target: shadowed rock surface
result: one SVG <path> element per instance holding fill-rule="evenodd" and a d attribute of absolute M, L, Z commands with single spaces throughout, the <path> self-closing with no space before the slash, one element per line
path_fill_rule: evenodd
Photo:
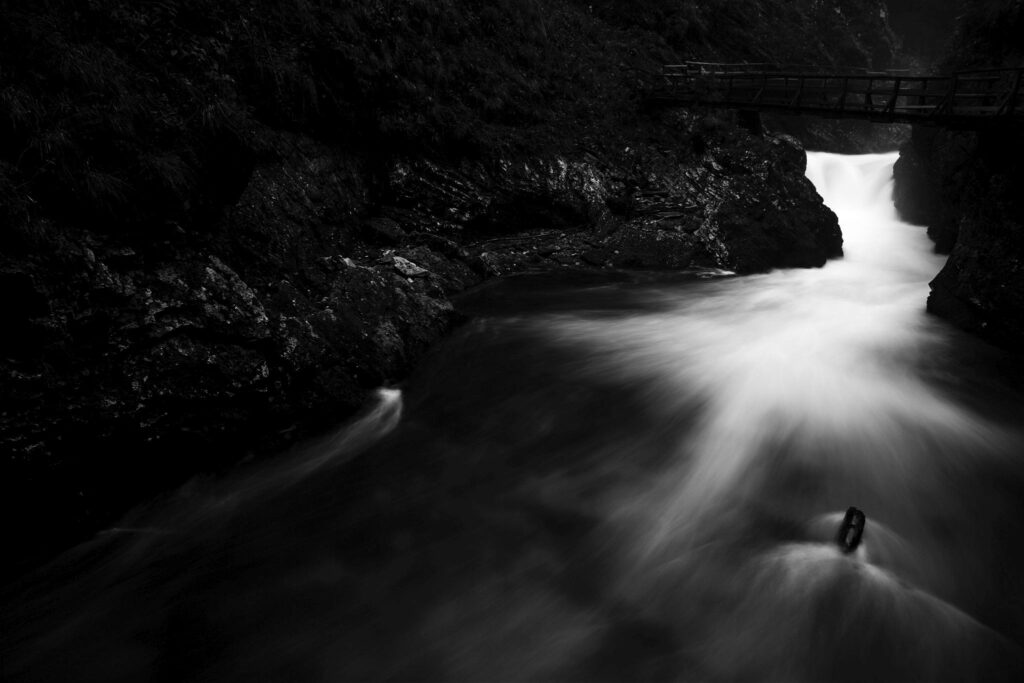
<path fill-rule="evenodd" d="M 1024 130 L 1008 125 L 995 125 L 979 133 L 915 127 L 910 140 L 901 148 L 901 157 L 894 169 L 896 207 L 906 220 L 926 225 L 938 251 L 951 255 L 944 268 L 932 282 L 927 309 L 988 340 L 1009 348 L 1017 348 L 1024 339 L 1024 203 L 1020 190 L 1024 183 Z M 975 2 L 961 19 L 944 69 L 1016 67 L 1024 64 L 1019 37 L 1024 27 L 1024 9 L 1019 2 Z"/>
<path fill-rule="evenodd" d="M 489 277 L 526 270 L 717 267 L 744 273 L 793 266 L 817 266 L 842 253 L 838 224 L 803 175 L 803 154 L 794 139 L 750 137 L 722 113 L 644 112 L 637 89 L 663 63 L 688 58 L 889 63 L 893 42 L 878 12 L 818 2 L 689 3 L 637 13 L 630 3 L 443 2 L 375 3 L 196 1 L 139 5 L 125 0 L 54 0 L 30 5 L 1 4 L 0 42 L 5 82 L 0 97 L 0 279 L 7 292 L 0 414 L 4 515 L 7 535 L 29 561 L 108 525 L 129 506 L 201 472 L 221 472 L 243 457 L 274 452 L 353 413 L 373 388 L 402 379 L 424 351 L 457 323 L 448 297 Z M 775 37 L 783 30 L 794 39 L 781 47 Z"/>

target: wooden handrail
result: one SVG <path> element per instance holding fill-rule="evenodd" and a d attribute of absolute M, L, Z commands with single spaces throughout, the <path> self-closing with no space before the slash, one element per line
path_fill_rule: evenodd
<path fill-rule="evenodd" d="M 667 65 L 662 69 L 663 85 L 650 92 L 650 97 L 661 101 L 752 109 L 771 109 L 817 113 L 828 111 L 829 115 L 904 121 L 948 121 L 1000 117 L 1004 118 L 1024 116 L 1024 103 L 1020 102 L 1024 85 L 1024 68 L 964 71 L 946 75 L 914 75 L 907 71 L 850 73 L 821 70 L 788 71 L 777 65 L 703 63 L 690 62 L 680 65 Z"/>

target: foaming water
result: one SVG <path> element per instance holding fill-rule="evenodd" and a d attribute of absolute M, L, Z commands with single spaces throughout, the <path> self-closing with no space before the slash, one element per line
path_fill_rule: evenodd
<path fill-rule="evenodd" d="M 459 305 L 478 316 L 437 347 L 402 390 L 382 390 L 366 414 L 328 437 L 225 481 L 195 483 L 165 502 L 149 506 L 5 594 L 0 616 L 0 672 L 6 680 L 116 680 L 769 681 L 1018 681 L 1024 627 L 1024 500 L 1021 431 L 1004 418 L 1024 413 L 1024 401 L 1013 386 L 989 396 L 1007 360 L 960 336 L 924 313 L 928 282 L 942 266 L 922 228 L 898 222 L 890 200 L 893 154 L 849 157 L 809 153 L 807 175 L 841 219 L 845 256 L 823 267 L 738 277 L 708 271 L 671 277 L 542 278 L 500 281 L 465 297 Z M 868 515 L 862 544 L 848 556 L 833 543 L 845 509 L 853 504 Z"/>
<path fill-rule="evenodd" d="M 988 460 L 1005 462 L 1019 447 L 1018 438 L 938 392 L 920 372 L 915 360 L 941 353 L 950 333 L 923 310 L 927 283 L 942 266 L 922 229 L 899 222 L 891 203 L 893 154 L 850 157 L 809 153 L 807 175 L 839 218 L 844 231 L 844 259 L 819 270 L 792 270 L 718 282 L 698 299 L 662 290 L 668 309 L 649 316 L 610 321 L 568 315 L 544 321 L 545 333 L 569 346 L 592 346 L 613 359 L 602 370 L 645 385 L 658 409 L 666 415 L 690 411 L 697 417 L 679 438 L 669 465 L 613 503 L 612 532 L 629 551 L 622 559 L 621 591 L 627 600 L 645 603 L 686 630 L 706 634 L 694 655 L 713 676 L 759 680 L 940 680 L 975 676 L 989 656 L 1012 650 L 1004 638 L 936 595 L 971 601 L 990 570 L 959 559 L 928 527 L 962 514 L 961 526 L 970 526 L 971 511 L 960 499 L 955 475 Z M 844 557 L 832 543 L 843 513 L 815 511 L 851 503 L 870 509 L 866 540 L 856 556 Z M 710 596 L 728 627 L 724 628 L 691 606 Z M 804 533 L 773 531 L 771 522 L 814 520 Z M 911 543 L 878 521 L 892 519 L 916 541 Z M 842 645 L 848 641 L 866 659 L 854 663 Z M 795 536 L 817 544 L 783 542 Z M 779 532 L 778 546 L 765 541 Z M 955 647 L 968 654 L 945 656 Z M 912 650 L 915 662 L 900 659 Z"/>
<path fill-rule="evenodd" d="M 749 587 L 733 613 L 729 612 L 710 640 L 710 665 L 717 675 L 728 680 L 744 678 L 768 681 L 811 680 L 892 680 L 925 681 L 970 679 L 983 667 L 984 658 L 996 656 L 1007 646 L 997 634 L 954 607 L 907 584 L 884 569 L 843 555 L 834 546 L 819 544 L 787 544 L 760 555 L 746 568 Z"/>
<path fill-rule="evenodd" d="M 273 479 L 275 486 L 280 486 L 283 479 L 297 481 L 321 472 L 326 467 L 337 467 L 355 457 L 373 443 L 394 430 L 400 421 L 403 407 L 401 390 L 381 387 L 376 392 L 376 403 L 366 415 L 319 442 L 306 447 L 309 456 L 292 465 Z"/>
<path fill-rule="evenodd" d="M 810 153 L 807 172 L 828 204 L 837 210 L 845 233 L 844 258 L 819 270 L 790 270 L 722 282 L 698 299 L 681 298 L 672 310 L 643 318 L 614 322 L 568 316 L 543 323 L 565 344 L 599 346 L 618 359 L 614 371 L 648 383 L 667 413 L 693 402 L 702 404 L 698 425 L 678 443 L 678 468 L 641 507 L 660 511 L 644 538 L 650 552 L 689 527 L 709 528 L 706 519 L 744 490 L 759 485 L 760 470 L 775 457 L 812 468 L 828 467 L 895 497 L 927 476 L 921 462 L 961 456 L 935 444 L 954 442 L 978 454 L 1000 450 L 1005 436 L 981 419 L 940 396 L 914 371 L 913 358 L 932 353 L 944 338 L 938 323 L 926 317 L 923 302 L 928 282 L 941 266 L 941 258 L 932 254 L 924 230 L 898 222 L 890 201 L 893 154 L 850 158 Z"/>

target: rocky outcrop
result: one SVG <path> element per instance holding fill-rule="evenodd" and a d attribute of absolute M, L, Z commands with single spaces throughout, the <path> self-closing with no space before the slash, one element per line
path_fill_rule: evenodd
<path fill-rule="evenodd" d="M 162 238 L 101 234 L 64 224 L 42 223 L 9 239 L 0 261 L 7 331 L 0 366 L 0 443 L 4 452 L 1 492 L 6 520 L 24 520 L 6 531 L 7 538 L 31 559 L 33 548 L 57 547 L 109 521 L 129 505 L 196 473 L 226 468 L 248 453 L 278 450 L 297 436 L 335 423 L 361 406 L 369 389 L 402 378 L 425 349 L 449 329 L 455 315 L 446 295 L 479 281 L 480 276 L 429 239 L 409 238 L 388 249 L 359 238 L 367 200 L 362 171 L 354 160 L 310 141 L 286 136 L 277 141 L 280 153 L 257 164 L 240 198 L 208 235 L 171 230 Z"/>
<path fill-rule="evenodd" d="M 10 333 L 3 339 L 0 440 L 6 453 L 3 496 L 10 515 L 31 505 L 37 516 L 29 536 L 59 544 L 101 524 L 130 503 L 198 472 L 227 467 L 245 453 L 277 450 L 296 436 L 335 422 L 354 411 L 372 388 L 402 378 L 416 360 L 457 319 L 447 296 L 492 276 L 533 269 L 680 268 L 703 266 L 750 272 L 790 266 L 819 266 L 842 251 L 836 219 L 803 176 L 805 155 L 793 138 L 747 138 L 740 144 L 711 146 L 703 152 L 642 145 L 620 151 L 445 164 L 423 158 L 394 160 L 380 181 L 358 159 L 300 136 L 282 134 L 269 138 L 237 201 L 205 232 L 175 230 L 172 225 L 156 235 L 104 234 L 55 223 L 40 223 L 10 244 L 0 263 Z"/>
<path fill-rule="evenodd" d="M 885 153 L 897 150 L 910 137 L 911 126 L 903 124 L 891 124 L 851 119 L 828 119 L 809 116 L 800 116 L 763 113 L 762 118 L 765 129 L 773 133 L 782 133 L 798 138 L 808 150 L 847 154 Z"/>
<path fill-rule="evenodd" d="M 927 226 L 928 234 L 935 244 L 937 253 L 949 254 L 956 242 L 959 228 L 960 203 L 966 181 L 964 173 L 968 171 L 977 152 L 977 136 L 970 133 L 951 133 L 938 127 L 914 127 L 911 139 L 900 148 L 900 156 L 894 167 L 894 203 L 902 219 L 915 224 Z"/>
<path fill-rule="evenodd" d="M 946 265 L 932 282 L 928 309 L 991 341 L 1016 350 L 1024 338 L 1024 202 L 1019 189 L 1024 186 L 1024 132 L 1018 123 L 1007 120 L 992 122 L 987 128 L 975 132 L 916 127 L 909 141 L 902 148 L 894 171 L 896 207 L 904 218 L 927 226 L 939 252 L 950 254 Z M 963 5 L 943 65 L 943 70 L 1017 67 L 1024 63 L 1019 37 L 1024 26 L 1024 6 L 1020 2 L 998 0 Z M 940 3 L 942 12 L 948 13 L 947 3 Z"/>
<path fill-rule="evenodd" d="M 743 273 L 759 272 L 778 267 L 813 267 L 842 254 L 842 237 L 835 217 L 803 176 L 805 155 L 797 140 L 783 136 L 767 140 L 751 137 L 742 145 L 714 148 L 695 158 L 669 149 L 627 148 L 613 159 L 588 153 L 574 160 L 561 157 L 445 167 L 428 162 L 395 164 L 391 172 L 391 203 L 381 209 L 389 220 L 427 234 L 454 236 L 463 247 L 464 256 L 491 275 L 546 268 L 654 268 L 716 267 Z"/>
<path fill-rule="evenodd" d="M 799 36 L 780 57 L 793 61 L 887 60 L 891 40 L 858 27 L 878 26 L 877 0 L 859 1 L 848 19 L 834 2 L 659 5 L 667 19 L 637 30 L 635 3 L 614 3 L 615 23 L 600 18 L 609 7 L 566 1 L 405 3 L 290 1 L 265 6 L 239 0 L 157 3 L 59 1 L 3 4 L 0 41 L 5 81 L 0 100 L 0 281 L 5 290 L 0 361 L 0 487 L 8 545 L 32 561 L 34 549 L 59 548 L 111 521 L 128 506 L 201 472 L 217 472 L 250 455 L 268 453 L 350 415 L 373 387 L 400 380 L 421 354 L 459 320 L 448 297 L 489 277 L 532 269 L 678 268 L 707 266 L 747 273 L 787 266 L 817 266 L 842 252 L 838 225 L 803 175 L 803 153 L 793 139 L 750 137 L 720 115 L 644 111 L 635 98 L 647 74 L 684 57 L 742 59 L 780 50 L 777 35 Z"/>
<path fill-rule="evenodd" d="M 929 226 L 929 234 L 935 241 L 937 250 L 950 255 L 946 265 L 932 282 L 927 309 L 997 344 L 1017 349 L 1024 338 L 1024 202 L 1019 189 L 1024 186 L 1024 169 L 1019 156 L 1024 147 L 1024 133 L 1014 128 L 995 128 L 977 133 L 918 128 L 903 149 L 895 169 L 897 209 L 905 219 Z"/>

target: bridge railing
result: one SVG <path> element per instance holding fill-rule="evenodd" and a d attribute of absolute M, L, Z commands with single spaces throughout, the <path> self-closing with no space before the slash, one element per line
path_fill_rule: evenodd
<path fill-rule="evenodd" d="M 839 117 L 846 116 L 883 120 L 961 119 L 983 117 L 1024 115 L 1024 69 L 999 69 L 959 72 L 945 76 L 915 76 L 906 71 L 873 72 L 864 70 L 835 73 L 813 72 L 761 64 L 719 64 L 691 62 L 685 64 L 664 66 L 661 76 L 661 86 L 655 89 L 654 97 L 725 107 L 792 111 Z"/>
<path fill-rule="evenodd" d="M 722 63 L 689 61 L 679 64 L 671 64 L 662 66 L 662 75 L 669 77 L 698 76 L 717 76 L 747 74 L 778 73 L 797 73 L 807 75 L 835 74 L 856 75 L 887 75 L 891 76 L 906 75 L 910 73 L 908 69 L 892 70 L 876 70 L 860 67 L 838 66 L 823 66 L 795 64 L 756 62 Z"/>

